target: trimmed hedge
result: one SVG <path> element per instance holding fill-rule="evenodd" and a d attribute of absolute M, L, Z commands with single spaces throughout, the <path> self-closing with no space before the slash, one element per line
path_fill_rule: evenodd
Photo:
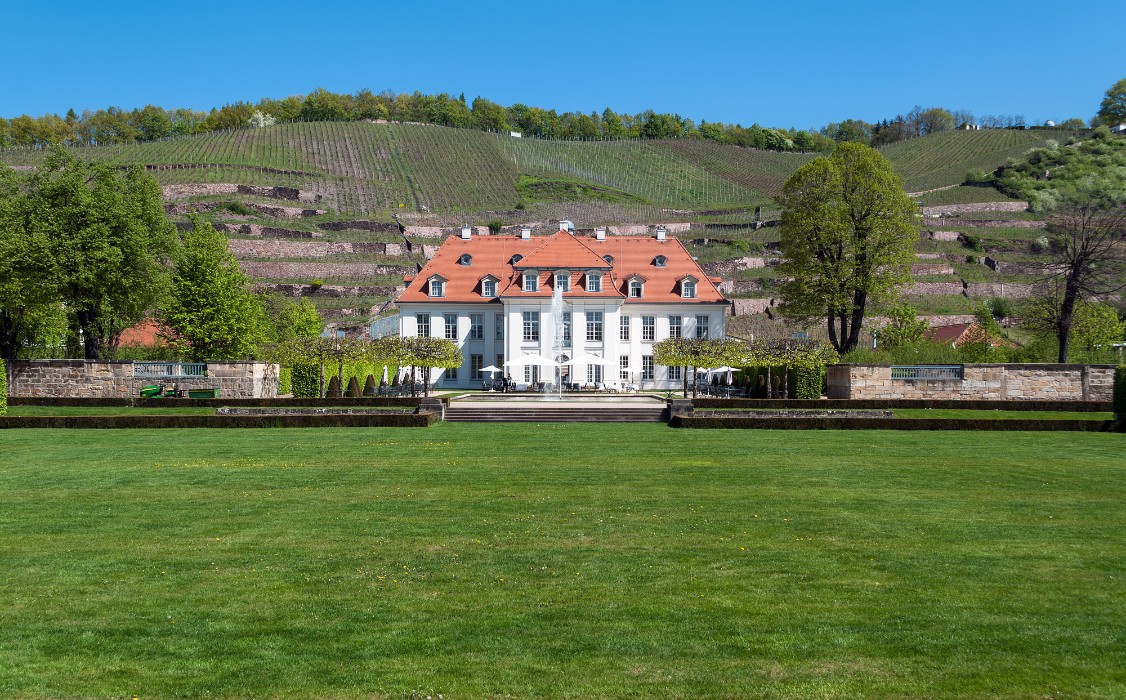
<path fill-rule="evenodd" d="M 180 428 L 313 428 L 336 427 L 429 427 L 437 417 L 431 412 L 419 413 L 298 415 L 227 416 L 76 416 L 0 417 L 0 428 L 127 429 Z"/>
<path fill-rule="evenodd" d="M 814 400 L 784 399 L 753 399 L 698 397 L 692 401 L 696 408 L 835 409 L 839 410 L 860 409 L 895 409 L 899 408 L 989 410 L 1107 412 L 1113 409 L 1110 401 L 990 400 L 963 400 L 949 399 L 939 400 L 917 399 L 820 399 Z"/>
<path fill-rule="evenodd" d="M 319 385 L 320 377 L 319 365 L 312 363 L 302 363 L 291 366 L 291 392 L 295 398 L 320 398 L 320 389 Z"/>
<path fill-rule="evenodd" d="M 720 416 L 688 416 L 678 415 L 671 418 L 668 426 L 676 428 L 716 429 L 807 430 L 952 430 L 993 431 L 1059 431 L 1122 432 L 1126 427 L 1124 421 L 1068 420 L 1013 419 L 1007 420 L 903 418 L 843 418 L 815 417 L 771 418 Z"/>
<path fill-rule="evenodd" d="M 289 368 L 292 374 L 291 391 L 278 393 L 292 393 L 295 398 L 315 398 L 319 397 L 320 363 L 298 363 Z M 343 377 L 339 379 L 342 387 L 347 386 L 353 377 L 362 387 L 367 376 L 382 376 L 384 365 L 366 362 L 344 362 L 344 368 Z M 339 367 L 337 362 L 326 362 L 325 369 L 326 395 L 333 378 L 337 377 Z M 389 366 L 389 375 L 394 373 Z"/>
<path fill-rule="evenodd" d="M 3 360 L 0 360 L 0 416 L 6 415 L 7 411 L 7 398 L 6 375 L 6 366 Z"/>
<path fill-rule="evenodd" d="M 288 367 L 279 367 L 279 381 L 278 394 L 281 395 L 292 394 L 292 368 Z"/>
<path fill-rule="evenodd" d="M 13 405 L 39 406 L 176 408 L 191 407 L 331 407 L 417 407 L 423 401 L 422 397 L 364 397 L 357 399 L 281 398 L 223 398 L 189 399 L 93 398 L 67 397 L 14 397 L 9 401 Z M 439 397 L 444 403 L 448 404 L 448 398 Z"/>
<path fill-rule="evenodd" d="M 1113 409 L 1118 420 L 1122 421 L 1126 421 L 1126 366 L 1120 366 L 1116 368 L 1113 395 Z"/>

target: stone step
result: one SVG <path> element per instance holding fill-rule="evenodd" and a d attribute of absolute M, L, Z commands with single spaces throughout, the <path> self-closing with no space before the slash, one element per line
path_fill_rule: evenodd
<path fill-rule="evenodd" d="M 461 407 L 451 406 L 445 410 L 445 420 L 452 422 L 664 422 L 664 409 L 659 407 L 645 408 L 563 408 Z"/>

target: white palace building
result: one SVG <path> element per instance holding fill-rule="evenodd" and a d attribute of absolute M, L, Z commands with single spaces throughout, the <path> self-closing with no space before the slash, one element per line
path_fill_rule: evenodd
<path fill-rule="evenodd" d="M 681 385 L 680 368 L 654 365 L 652 344 L 670 337 L 724 337 L 728 302 L 715 286 L 720 280 L 708 277 L 680 242 L 659 228 L 655 236 L 609 237 L 599 228 L 593 237 L 562 230 L 548 236 L 533 236 L 527 227 L 518 235 L 475 235 L 466 227 L 459 236 L 450 236 L 417 276 L 406 278 L 407 288 L 396 301 L 401 311 L 400 332 L 403 336 L 428 335 L 456 341 L 465 359 L 461 367 L 436 376 L 439 388 L 479 388 L 491 375 L 482 368 L 495 365 L 520 385 L 555 381 L 556 369 L 534 363 L 535 356 L 572 364 L 560 368 L 564 385 L 637 385 L 644 389 L 675 389 Z"/>

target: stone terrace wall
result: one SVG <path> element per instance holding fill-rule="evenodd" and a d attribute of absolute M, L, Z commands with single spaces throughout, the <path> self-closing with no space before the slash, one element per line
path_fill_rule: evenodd
<path fill-rule="evenodd" d="M 1037 364 L 990 364 L 964 365 L 964 380 L 892 380 L 890 366 L 838 364 L 829 366 L 827 373 L 827 396 L 831 399 L 942 399 L 991 400 L 1086 400 L 1109 401 L 1112 397 L 1114 367 L 1110 365 Z"/>
<path fill-rule="evenodd" d="M 10 363 L 9 395 L 15 397 L 116 398 L 137 397 L 142 386 L 158 383 L 152 379 L 134 379 L 132 362 L 69 360 L 44 360 L 40 361 L 15 361 Z M 275 398 L 278 391 L 278 365 L 256 362 L 207 362 L 207 377 L 173 380 L 183 389 L 220 388 L 220 398 Z"/>

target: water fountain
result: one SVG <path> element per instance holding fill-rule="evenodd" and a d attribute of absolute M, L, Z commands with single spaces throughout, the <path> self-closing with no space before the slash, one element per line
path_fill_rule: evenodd
<path fill-rule="evenodd" d="M 562 285 L 556 283 L 553 290 L 551 308 L 554 331 L 551 359 L 558 363 L 561 359 L 564 349 L 564 306 Z M 562 366 L 556 365 L 554 372 L 554 381 L 549 385 L 545 383 L 544 390 L 544 400 L 562 400 Z"/>

